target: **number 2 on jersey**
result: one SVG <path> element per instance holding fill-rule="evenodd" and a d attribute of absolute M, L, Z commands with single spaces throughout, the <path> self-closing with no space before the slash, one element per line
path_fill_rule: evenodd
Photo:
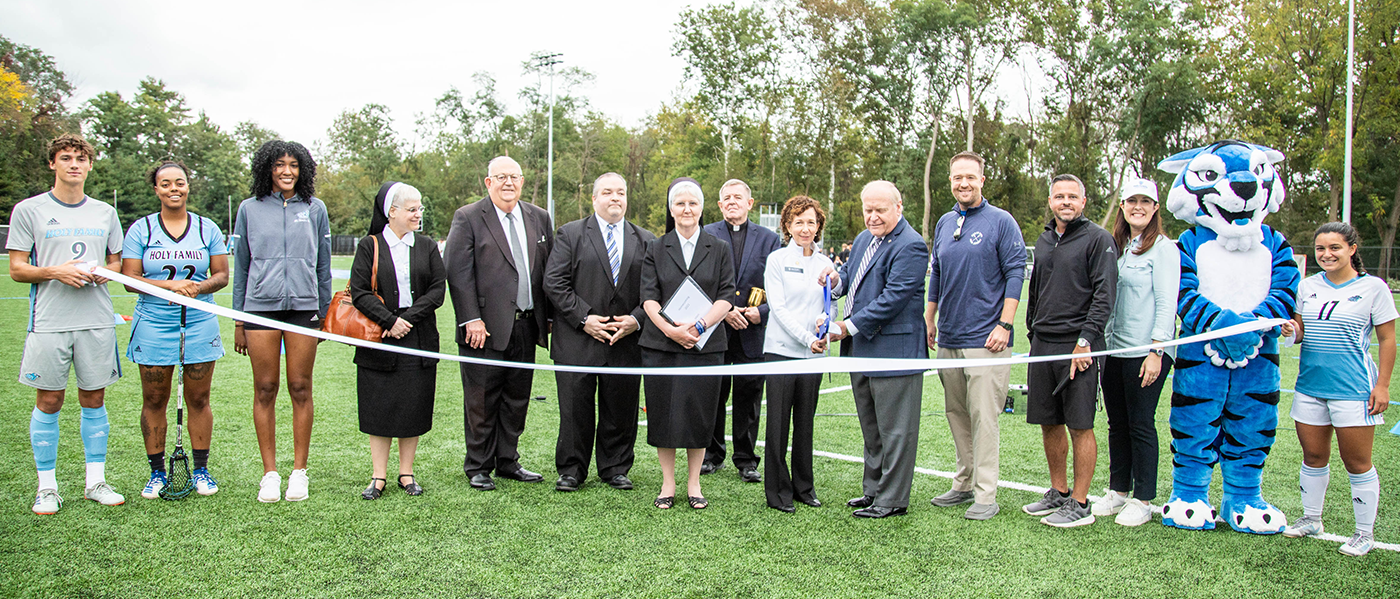
<path fill-rule="evenodd" d="M 176 267 L 172 265 L 166 265 L 161 268 L 168 274 L 168 280 L 174 280 L 178 271 Z M 184 279 L 189 281 L 194 275 L 197 269 L 192 265 L 187 265 L 179 270 L 183 270 L 185 274 Z"/>

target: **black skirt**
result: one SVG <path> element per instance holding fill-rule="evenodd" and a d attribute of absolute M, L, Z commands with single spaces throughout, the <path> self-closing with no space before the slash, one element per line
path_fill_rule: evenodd
<path fill-rule="evenodd" d="M 436 379 L 436 365 L 426 368 L 402 368 L 391 371 L 375 370 L 357 366 L 358 411 L 360 431 L 366 434 L 385 437 L 414 437 L 426 433 L 431 429 Z"/>
<path fill-rule="evenodd" d="M 660 448 L 703 448 L 708 446 L 712 437 L 715 420 L 721 403 L 720 390 L 721 376 L 685 376 L 645 375 L 644 381 L 648 444 Z M 665 352 L 642 347 L 642 362 L 645 367 L 676 367 L 722 365 L 724 353 L 697 354 Z"/>

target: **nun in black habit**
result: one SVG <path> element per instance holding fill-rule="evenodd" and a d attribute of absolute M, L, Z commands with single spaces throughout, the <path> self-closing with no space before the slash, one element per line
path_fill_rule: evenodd
<path fill-rule="evenodd" d="M 377 193 L 368 234 L 359 241 L 351 271 L 349 286 L 355 308 L 384 328 L 383 344 L 435 352 L 440 351 L 435 312 L 443 303 L 446 291 L 446 270 L 434 239 L 416 232 L 422 221 L 421 193 L 412 186 L 397 182 L 386 182 Z M 410 495 L 422 495 L 423 489 L 414 478 L 413 463 L 419 436 L 431 430 L 437 360 L 360 347 L 356 351 L 359 427 L 370 439 L 373 473 L 371 483 L 361 494 L 367 501 L 380 497 L 386 485 L 388 457 L 392 438 L 399 437 L 399 467 L 398 486 Z M 373 277 L 376 246 L 378 259 L 377 277 Z M 377 294 L 371 281 L 377 279 Z"/>

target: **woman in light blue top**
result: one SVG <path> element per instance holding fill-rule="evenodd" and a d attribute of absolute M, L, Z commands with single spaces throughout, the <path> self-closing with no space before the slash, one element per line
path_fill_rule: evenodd
<path fill-rule="evenodd" d="M 1104 364 L 1102 387 L 1109 428 L 1110 485 L 1103 498 L 1093 505 L 1094 516 L 1117 515 L 1116 523 L 1134 527 L 1152 520 L 1151 500 L 1156 497 L 1158 449 L 1155 415 L 1161 391 L 1172 365 L 1172 356 L 1160 349 L 1109 355 Z M 1106 330 L 1108 350 L 1124 349 L 1175 339 L 1175 314 L 1180 282 L 1180 253 L 1174 242 L 1162 235 L 1156 185 L 1149 179 L 1136 179 L 1125 186 L 1112 233 L 1119 251 L 1117 301 Z"/>
<path fill-rule="evenodd" d="M 822 329 L 830 317 L 827 313 L 829 297 L 817 280 L 818 274 L 832 266 L 832 261 L 816 249 L 826 218 L 818 202 L 806 196 L 795 196 L 787 201 L 781 213 L 780 230 L 788 245 L 770 254 L 766 262 L 764 283 L 772 321 L 765 332 L 764 351 L 766 362 L 823 356 L 828 343 Z M 794 513 L 793 499 L 813 507 L 820 507 L 813 482 L 813 429 L 821 375 L 815 374 L 771 375 L 767 376 L 767 419 L 764 480 L 767 506 L 788 513 Z M 786 459 L 790 425 L 792 434 L 792 470 L 790 474 Z"/>

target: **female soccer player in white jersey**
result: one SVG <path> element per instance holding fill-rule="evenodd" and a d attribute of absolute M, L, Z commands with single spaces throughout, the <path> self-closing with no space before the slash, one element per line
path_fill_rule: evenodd
<path fill-rule="evenodd" d="M 1283 329 L 1284 338 L 1295 337 L 1302 341 L 1300 369 L 1291 412 L 1305 457 L 1299 475 L 1304 515 L 1292 523 L 1282 534 L 1294 538 L 1322 533 L 1321 515 L 1328 481 L 1331 438 L 1335 430 L 1341 457 L 1350 479 L 1356 528 L 1354 535 L 1339 550 L 1349 556 L 1363 556 L 1374 546 L 1373 533 L 1379 497 L 1379 480 L 1371 459 L 1375 425 L 1384 423 L 1381 414 L 1389 404 L 1388 389 L 1396 355 L 1395 320 L 1399 316 L 1386 281 L 1365 273 L 1357 253 L 1360 237 L 1351 225 L 1334 221 L 1318 228 L 1314 237 L 1316 261 L 1324 271 L 1304 280 L 1300 286 L 1296 315 Z M 1380 361 L 1379 369 L 1370 356 L 1370 339 L 1373 329 L 1378 337 Z"/>
<path fill-rule="evenodd" d="M 184 396 L 189 409 L 189 427 L 194 469 L 191 476 L 200 495 L 213 495 L 219 487 L 207 468 L 212 430 L 212 413 L 209 402 L 214 362 L 225 354 L 217 318 L 213 313 L 187 308 L 144 294 L 136 302 L 127 357 L 140 368 L 143 400 L 141 428 L 152 473 L 141 497 L 154 499 L 168 482 L 165 464 L 167 413 L 174 367 L 181 362 L 180 334 L 184 322 Z M 221 229 L 210 219 L 188 212 L 189 170 L 181 162 L 165 161 L 148 173 L 148 180 L 160 201 L 160 211 L 135 221 L 127 230 L 122 253 L 122 271 L 125 275 L 178 294 L 212 303 L 212 293 L 227 286 L 229 278 L 228 250 Z"/>

